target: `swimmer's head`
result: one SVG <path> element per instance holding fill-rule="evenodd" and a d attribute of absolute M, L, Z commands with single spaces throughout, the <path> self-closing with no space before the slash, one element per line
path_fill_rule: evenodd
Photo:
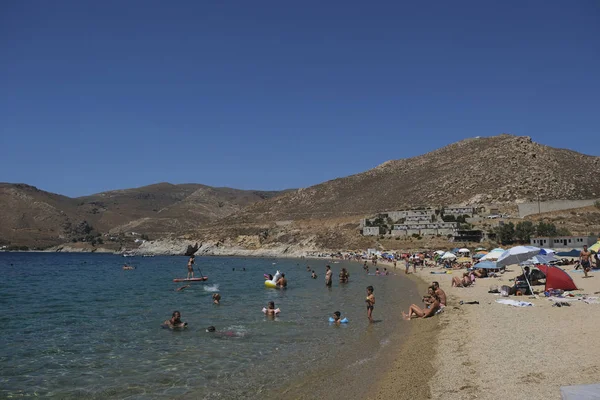
<path fill-rule="evenodd" d="M 172 315 L 172 317 L 176 318 L 180 318 L 181 316 L 180 312 L 178 311 L 174 311 Z"/>
<path fill-rule="evenodd" d="M 281 277 L 285 277 L 285 274 L 283 273 L 282 272 Z"/>
<path fill-rule="evenodd" d="M 209 326 L 206 330 L 206 332 L 215 332 L 216 330 L 217 329 L 213 326 Z"/>
<path fill-rule="evenodd" d="M 273 301 L 269 301 L 268 304 L 268 308 L 270 309 L 274 309 L 275 307 L 274 303 Z"/>
<path fill-rule="evenodd" d="M 334 314 L 335 319 L 339 319 L 341 315 L 342 314 L 338 311 L 336 311 L 332 314 Z"/>
<path fill-rule="evenodd" d="M 374 290 L 373 286 L 369 286 L 368 285 L 367 290 L 369 293 L 373 293 L 374 291 Z"/>

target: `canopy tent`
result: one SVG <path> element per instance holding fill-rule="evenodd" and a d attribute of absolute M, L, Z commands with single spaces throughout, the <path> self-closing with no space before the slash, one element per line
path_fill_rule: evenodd
<path fill-rule="evenodd" d="M 525 261 L 520 264 L 522 265 L 526 265 L 545 264 L 549 264 L 558 261 L 553 255 L 546 255 L 538 254 L 530 259 Z"/>
<path fill-rule="evenodd" d="M 579 257 L 580 253 L 580 250 L 574 249 L 573 249 L 569 251 L 560 252 L 556 253 L 557 256 L 566 257 Z"/>
<path fill-rule="evenodd" d="M 500 269 L 502 268 L 498 266 L 496 262 L 490 261 L 483 261 L 474 265 L 473 268 L 480 269 Z"/>
<path fill-rule="evenodd" d="M 497 261 L 499 266 L 505 266 L 513 264 L 517 264 L 527 260 L 536 255 L 538 255 L 541 249 L 537 247 L 531 246 L 516 246 L 507 250 L 501 254 Z"/>
<path fill-rule="evenodd" d="M 589 248 L 590 251 L 596 252 L 596 253 L 600 251 L 600 241 L 599 241 L 590 247 Z"/>
<path fill-rule="evenodd" d="M 552 289 L 573 290 L 577 290 L 577 287 L 572 279 L 568 273 L 562 269 L 558 267 L 554 266 L 542 265 L 538 265 L 537 268 L 545 274 L 546 280 L 545 291 Z"/>

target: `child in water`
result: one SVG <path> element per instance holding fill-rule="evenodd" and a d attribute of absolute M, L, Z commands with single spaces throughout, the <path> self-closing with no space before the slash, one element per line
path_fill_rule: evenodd
<path fill-rule="evenodd" d="M 213 304 L 218 305 L 220 304 L 221 295 L 219 293 L 215 293 L 212 295 L 213 303 Z"/>
<path fill-rule="evenodd" d="M 378 266 L 376 269 L 375 275 L 378 276 L 380 275 L 380 272 Z"/>
<path fill-rule="evenodd" d="M 178 328 L 183 328 L 187 327 L 187 323 L 182 321 L 181 320 L 181 315 L 179 311 L 174 311 L 172 315 L 172 319 L 164 321 L 163 326 L 171 329 Z"/>
<path fill-rule="evenodd" d="M 374 293 L 373 295 L 374 290 L 373 286 L 368 286 L 367 289 L 367 295 L 366 299 L 368 316 L 369 322 L 373 323 L 372 312 L 374 307 L 375 301 Z"/>
<path fill-rule="evenodd" d="M 335 311 L 333 314 L 333 319 L 334 319 L 333 323 L 336 325 L 340 325 L 341 323 L 341 313 L 339 311 Z"/>
<path fill-rule="evenodd" d="M 311 274 L 312 279 L 317 279 L 317 276 L 314 270 L 312 270 L 312 276 Z"/>

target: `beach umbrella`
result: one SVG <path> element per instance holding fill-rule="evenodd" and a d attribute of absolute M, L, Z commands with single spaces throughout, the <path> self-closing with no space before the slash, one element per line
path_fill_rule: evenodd
<path fill-rule="evenodd" d="M 441 255 L 445 254 L 445 251 L 443 250 L 437 250 L 439 251 L 435 251 L 435 254 Z"/>
<path fill-rule="evenodd" d="M 525 261 L 520 264 L 522 265 L 526 265 L 545 264 L 550 264 L 550 263 L 558 261 L 553 255 L 546 255 L 538 254 L 530 259 Z"/>
<path fill-rule="evenodd" d="M 555 250 L 544 248 L 542 248 L 540 252 L 541 255 L 545 255 L 554 254 L 555 252 Z"/>
<path fill-rule="evenodd" d="M 600 250 L 600 241 L 589 247 L 589 250 L 598 253 Z"/>
<path fill-rule="evenodd" d="M 484 257 L 487 253 L 485 254 L 477 254 L 472 257 L 475 259 L 480 259 Z"/>
<path fill-rule="evenodd" d="M 486 254 L 480 259 L 483 261 L 487 261 L 496 260 L 503 254 L 505 250 L 501 249 L 495 249 Z"/>
<path fill-rule="evenodd" d="M 531 246 L 517 246 L 512 248 L 505 251 L 499 256 L 497 261 L 499 266 L 505 266 L 513 264 L 518 264 L 531 258 L 539 254 L 541 249 L 537 247 Z"/>
<path fill-rule="evenodd" d="M 496 262 L 490 261 L 482 261 L 473 266 L 473 268 L 478 269 L 500 269 L 500 267 L 498 267 Z"/>
<path fill-rule="evenodd" d="M 569 251 L 560 252 L 556 253 L 557 256 L 566 257 L 579 257 L 580 253 L 580 250 L 574 249 L 573 249 Z"/>
<path fill-rule="evenodd" d="M 476 251 L 484 251 L 488 249 L 481 247 L 479 247 L 474 250 Z"/>
<path fill-rule="evenodd" d="M 462 248 L 458 250 L 458 253 L 469 253 L 470 251 L 470 250 L 466 248 Z"/>
<path fill-rule="evenodd" d="M 502 248 L 495 248 L 490 251 L 491 252 L 503 252 L 506 250 Z"/>
<path fill-rule="evenodd" d="M 450 252 L 446 252 L 441 258 L 445 260 L 454 259 L 456 259 L 456 255 Z"/>

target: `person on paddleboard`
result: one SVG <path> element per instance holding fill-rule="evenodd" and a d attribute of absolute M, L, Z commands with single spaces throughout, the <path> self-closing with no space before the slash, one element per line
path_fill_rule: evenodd
<path fill-rule="evenodd" d="M 193 255 L 191 255 L 188 261 L 187 267 L 188 269 L 187 278 L 194 278 L 194 274 L 193 265 L 195 260 L 195 256 Z"/>

